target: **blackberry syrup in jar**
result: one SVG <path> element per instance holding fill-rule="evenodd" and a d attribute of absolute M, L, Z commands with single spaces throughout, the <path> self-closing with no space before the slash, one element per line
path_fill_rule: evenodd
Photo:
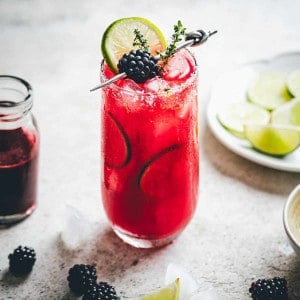
<path fill-rule="evenodd" d="M 32 89 L 29 83 L 22 79 L 14 76 L 0 75 L 0 225 L 4 226 L 12 224 L 22 220 L 31 214 L 36 206 L 39 141 L 39 134 L 34 116 L 32 115 L 31 110 L 33 104 L 32 93 Z"/>

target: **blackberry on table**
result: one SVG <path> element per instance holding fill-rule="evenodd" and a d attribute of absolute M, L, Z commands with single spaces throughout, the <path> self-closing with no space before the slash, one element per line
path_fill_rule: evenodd
<path fill-rule="evenodd" d="M 271 279 L 259 279 L 251 284 L 251 288 L 250 286 L 249 291 L 251 293 L 252 299 L 257 300 L 287 300 L 288 298 L 288 291 L 287 282 L 285 278 L 275 277 Z"/>
<path fill-rule="evenodd" d="M 158 75 L 160 71 L 160 67 L 157 63 L 157 59 L 154 58 L 149 52 L 142 50 L 131 50 L 128 54 L 124 54 L 117 65 L 120 73 L 125 72 L 128 78 L 132 79 L 137 83 L 144 83 L 145 81 Z"/>
<path fill-rule="evenodd" d="M 118 297 L 114 287 L 105 282 L 99 282 L 99 283 L 92 286 L 91 287 L 84 295 L 82 299 L 83 300 L 120 300 L 120 298 Z"/>
<path fill-rule="evenodd" d="M 95 267 L 91 265 L 80 264 L 76 264 L 71 268 L 69 270 L 69 274 L 67 278 L 67 279 L 69 283 L 69 288 L 70 288 L 72 292 L 79 296 L 85 293 L 89 288 L 95 284 L 96 284 L 97 276 L 97 272 Z"/>
<path fill-rule="evenodd" d="M 13 253 L 9 254 L 8 258 L 9 260 L 9 269 L 12 274 L 16 276 L 21 276 L 26 275 L 30 273 L 36 260 L 36 254 L 34 249 L 30 247 L 20 245 L 15 249 Z"/>

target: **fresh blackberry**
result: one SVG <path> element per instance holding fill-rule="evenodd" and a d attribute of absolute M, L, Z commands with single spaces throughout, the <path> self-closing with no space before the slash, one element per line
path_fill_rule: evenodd
<path fill-rule="evenodd" d="M 95 267 L 91 265 L 80 264 L 76 264 L 71 268 L 69 270 L 69 274 L 67 278 L 67 279 L 69 283 L 69 287 L 75 294 L 79 296 L 83 294 L 92 286 L 96 283 L 97 277 L 97 272 Z"/>
<path fill-rule="evenodd" d="M 147 80 L 156 76 L 159 74 L 160 68 L 157 63 L 157 59 L 154 58 L 149 52 L 141 50 L 131 50 L 128 54 L 124 54 L 118 63 L 118 68 L 120 73 L 125 72 L 128 78 L 130 78 L 137 83 L 143 83 Z"/>
<path fill-rule="evenodd" d="M 96 284 L 92 286 L 91 287 L 84 295 L 82 299 L 83 300 L 119 300 L 120 298 L 118 297 L 114 287 L 105 282 L 101 282 L 98 284 Z"/>
<path fill-rule="evenodd" d="M 16 276 L 21 276 L 26 275 L 31 272 L 31 271 L 36 260 L 36 254 L 34 249 L 26 246 L 18 246 L 14 251 L 13 253 L 9 254 L 8 258 L 9 260 L 9 269 L 12 274 Z"/>
<path fill-rule="evenodd" d="M 288 292 L 287 283 L 286 279 L 277 277 L 275 277 L 271 279 L 259 279 L 255 282 L 252 283 L 250 288 L 249 289 L 250 294 L 251 292 L 252 299 L 257 300 L 287 300 L 288 298 Z"/>

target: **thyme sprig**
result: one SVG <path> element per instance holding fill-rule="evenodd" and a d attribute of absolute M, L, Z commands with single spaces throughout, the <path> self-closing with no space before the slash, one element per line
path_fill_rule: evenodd
<path fill-rule="evenodd" d="M 166 65 L 168 63 L 168 59 L 174 55 L 176 51 L 176 43 L 180 42 L 183 38 L 186 32 L 186 28 L 184 27 L 183 26 L 180 20 L 179 21 L 178 19 L 177 24 L 175 24 L 173 28 L 174 30 L 174 34 L 173 32 L 171 42 L 168 46 L 165 52 L 163 53 L 159 53 L 160 58 L 162 61 L 162 67 Z"/>
<path fill-rule="evenodd" d="M 183 27 L 182 23 L 179 19 L 176 24 L 173 26 L 174 32 L 172 35 L 170 43 L 166 49 L 163 53 L 159 52 L 156 54 L 158 54 L 161 61 L 162 61 L 161 65 L 162 71 L 165 65 L 166 66 L 170 57 L 171 57 L 175 54 L 176 50 L 176 44 L 182 40 L 186 32 L 186 28 L 184 27 Z M 135 29 L 134 32 L 135 38 L 134 36 L 133 46 L 138 48 L 139 49 L 144 50 L 149 52 L 149 45 L 147 40 L 143 35 L 138 29 Z"/>
<path fill-rule="evenodd" d="M 133 46 L 145 51 L 149 51 L 149 45 L 147 40 L 138 29 L 136 29 L 134 30 L 135 38 L 134 36 Z"/>

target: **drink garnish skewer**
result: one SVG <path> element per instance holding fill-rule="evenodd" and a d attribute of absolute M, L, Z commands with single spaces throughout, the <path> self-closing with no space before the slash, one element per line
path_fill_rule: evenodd
<path fill-rule="evenodd" d="M 177 51 L 183 48 L 191 46 L 192 47 L 197 46 L 206 42 L 209 37 L 217 33 L 217 30 L 211 31 L 213 32 L 208 31 L 207 34 L 205 31 L 201 30 L 197 30 L 187 33 L 185 36 L 185 41 L 180 43 L 176 47 L 176 51 Z M 106 86 L 120 79 L 128 77 L 126 76 L 128 75 L 124 72 L 118 74 L 110 79 L 98 85 L 90 90 L 90 92 L 91 92 Z M 155 56 L 155 59 L 160 59 L 160 55 L 156 55 L 158 56 Z"/>

